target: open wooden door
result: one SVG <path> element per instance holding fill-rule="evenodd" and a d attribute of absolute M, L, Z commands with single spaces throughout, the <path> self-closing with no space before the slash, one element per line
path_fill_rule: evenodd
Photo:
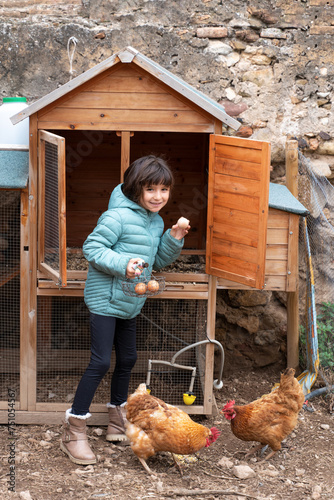
<path fill-rule="evenodd" d="M 67 270 L 66 255 L 66 201 L 65 176 L 66 172 L 65 151 L 65 138 L 45 131 L 39 131 L 39 165 L 38 178 L 39 192 L 38 215 L 38 267 L 40 271 L 55 282 L 60 287 L 65 287 L 67 283 L 66 268 Z"/>
<path fill-rule="evenodd" d="M 206 273 L 256 288 L 264 288 L 267 222 L 269 194 L 270 164 L 270 143 L 217 135 L 211 135 L 210 142 L 208 200 L 208 215 Z"/>

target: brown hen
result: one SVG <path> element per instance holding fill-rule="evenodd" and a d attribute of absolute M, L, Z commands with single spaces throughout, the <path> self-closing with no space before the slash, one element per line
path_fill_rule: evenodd
<path fill-rule="evenodd" d="M 304 396 L 303 391 L 298 381 L 294 376 L 295 370 L 291 368 L 287 368 L 281 375 L 280 383 L 277 389 L 246 405 L 241 406 L 235 405 L 235 401 L 229 401 L 221 411 L 224 415 L 226 419 L 231 421 L 231 430 L 236 437 L 244 441 L 256 441 L 262 443 L 254 449 L 248 452 L 246 456 L 251 455 L 263 446 L 269 445 L 272 451 L 265 460 L 271 458 L 277 451 L 281 449 L 281 442 L 292 432 L 296 425 L 298 414 L 302 407 L 304 402 Z"/>
<path fill-rule="evenodd" d="M 147 472 L 154 474 L 145 462 L 148 458 L 161 451 L 170 452 L 175 462 L 178 466 L 182 475 L 180 467 L 175 454 L 187 455 L 192 454 L 205 447 L 210 446 L 218 437 L 220 433 L 215 427 L 210 429 L 193 421 L 188 414 L 176 407 L 166 403 L 159 399 L 149 394 L 146 389 L 146 384 L 140 384 L 136 391 L 128 397 L 126 408 L 128 424 L 127 423 L 126 434 L 131 443 L 131 448 L 140 461 Z"/>

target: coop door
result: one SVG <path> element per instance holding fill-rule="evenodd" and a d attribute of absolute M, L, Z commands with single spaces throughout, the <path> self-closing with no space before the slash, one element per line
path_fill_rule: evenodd
<path fill-rule="evenodd" d="M 39 131 L 39 193 L 38 226 L 39 266 L 40 271 L 55 282 L 59 286 L 66 287 L 66 211 L 65 188 L 65 140 L 64 138 L 45 131 Z"/>
<path fill-rule="evenodd" d="M 256 288 L 264 288 L 267 223 L 269 192 L 270 151 L 270 143 L 231 137 L 212 135 L 210 141 L 207 245 L 206 273 Z"/>

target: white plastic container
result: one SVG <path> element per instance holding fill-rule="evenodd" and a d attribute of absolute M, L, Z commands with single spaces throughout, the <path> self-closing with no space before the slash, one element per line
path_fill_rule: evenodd
<path fill-rule="evenodd" d="M 22 121 L 14 125 L 11 122 L 10 118 L 24 108 L 28 106 L 25 97 L 3 97 L 3 103 L 0 107 L 0 145 L 16 145 L 29 147 L 29 118 L 26 118 Z"/>

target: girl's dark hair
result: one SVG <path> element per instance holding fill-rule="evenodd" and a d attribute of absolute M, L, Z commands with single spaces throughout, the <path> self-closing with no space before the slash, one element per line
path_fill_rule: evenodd
<path fill-rule="evenodd" d="M 170 168 L 165 161 L 161 157 L 157 157 L 153 155 L 142 157 L 134 161 L 127 169 L 124 174 L 124 182 L 122 187 L 124 195 L 134 202 L 138 203 L 142 193 L 142 189 L 147 186 L 162 184 L 171 188 L 173 187 L 174 180 L 172 172 Z"/>

